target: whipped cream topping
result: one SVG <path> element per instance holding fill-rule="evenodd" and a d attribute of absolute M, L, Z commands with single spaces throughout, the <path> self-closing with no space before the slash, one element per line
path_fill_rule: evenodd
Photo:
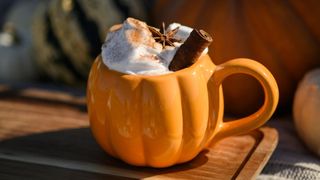
<path fill-rule="evenodd" d="M 189 27 L 176 23 L 171 23 L 165 31 L 169 31 L 179 27 L 178 32 L 174 36 L 175 40 L 179 38 L 180 42 L 174 42 L 175 47 L 171 46 L 166 46 L 163 48 L 161 44 L 155 41 L 146 23 L 132 18 L 127 18 L 122 25 L 116 25 L 110 28 L 110 30 L 102 47 L 102 53 L 101 53 L 103 62 L 106 66 L 113 70 L 128 74 L 160 75 L 172 72 L 168 68 L 168 67 L 174 56 L 177 50 L 188 37 L 193 29 Z M 207 53 L 208 49 L 205 49 L 203 54 Z"/>

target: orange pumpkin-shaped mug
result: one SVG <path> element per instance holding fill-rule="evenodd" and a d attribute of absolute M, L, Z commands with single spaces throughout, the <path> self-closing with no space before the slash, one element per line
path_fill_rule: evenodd
<path fill-rule="evenodd" d="M 271 73 L 262 65 L 252 60 L 246 59 L 235 59 L 220 65 L 215 65 L 208 55 L 203 55 L 196 63 L 189 67 L 169 74 L 152 76 L 142 75 L 131 75 L 118 72 L 109 69 L 103 63 L 99 55 L 92 66 L 88 81 L 87 94 L 88 109 L 91 128 L 94 136 L 97 141 L 107 153 L 130 164 L 140 166 L 165 167 L 191 160 L 211 142 L 219 140 L 224 137 L 248 132 L 263 125 L 272 115 L 278 102 L 278 88 L 275 80 Z M 252 76 L 260 82 L 264 90 L 265 96 L 264 104 L 256 113 L 238 120 L 223 122 L 224 102 L 221 82 L 227 77 L 236 73 L 244 73 Z"/>

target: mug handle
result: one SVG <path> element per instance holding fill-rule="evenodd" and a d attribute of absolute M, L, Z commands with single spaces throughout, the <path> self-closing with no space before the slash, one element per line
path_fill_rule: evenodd
<path fill-rule="evenodd" d="M 263 88 L 265 96 L 264 103 L 260 109 L 254 113 L 246 117 L 235 120 L 228 122 L 221 122 L 217 133 L 215 138 L 220 139 L 228 136 L 246 133 L 263 125 L 272 115 L 276 108 L 279 98 L 279 93 L 277 84 L 273 76 L 268 69 L 261 64 L 253 60 L 242 58 L 237 58 L 239 59 L 234 59 L 217 66 L 215 71 L 213 75 L 213 80 L 217 88 L 219 89 L 224 79 L 229 76 L 233 74 L 241 73 L 251 75 L 259 81 Z"/>

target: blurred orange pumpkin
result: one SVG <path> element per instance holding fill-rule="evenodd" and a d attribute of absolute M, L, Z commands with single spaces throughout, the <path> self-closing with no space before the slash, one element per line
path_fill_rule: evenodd
<path fill-rule="evenodd" d="M 301 0 L 276 1 L 262 0 L 257 1 L 235 0 L 224 1 L 208 0 L 190 1 L 192 0 L 178 0 L 174 1 L 164 0 L 158 0 L 155 4 L 152 12 L 155 25 L 159 24 L 163 21 L 167 23 L 176 22 L 196 28 L 201 28 L 213 35 L 214 41 L 210 48 L 209 53 L 215 63 L 219 64 L 233 58 L 237 58 L 242 57 L 254 59 L 265 65 L 274 75 L 279 85 L 280 93 L 280 98 L 279 111 L 288 110 L 291 106 L 294 91 L 298 82 L 308 70 L 320 65 L 320 1 L 314 0 L 299 1 Z M 256 80 L 242 75 L 236 75 L 226 80 L 224 84 L 226 111 L 241 115 L 249 114 L 257 109 L 261 105 L 263 98 L 263 94 L 262 89 Z"/>

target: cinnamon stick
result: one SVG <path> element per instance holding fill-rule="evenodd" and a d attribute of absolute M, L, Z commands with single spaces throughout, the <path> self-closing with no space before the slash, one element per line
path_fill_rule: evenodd
<path fill-rule="evenodd" d="M 177 71 L 190 66 L 196 62 L 201 55 L 203 51 L 206 48 L 210 45 L 212 41 L 212 37 L 207 33 L 205 31 L 201 30 L 194 29 L 190 34 L 186 41 L 180 46 L 175 55 L 169 66 L 169 70 L 173 71 Z"/>

